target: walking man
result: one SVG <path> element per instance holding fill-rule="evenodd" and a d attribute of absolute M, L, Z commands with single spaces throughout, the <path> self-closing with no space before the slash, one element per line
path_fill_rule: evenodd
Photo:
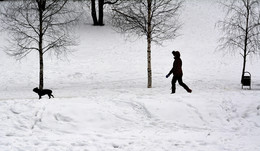
<path fill-rule="evenodd" d="M 183 84 L 182 78 L 183 74 L 182 69 L 182 61 L 180 57 L 180 52 L 178 51 L 172 51 L 172 53 L 174 57 L 175 60 L 174 60 L 172 69 L 170 71 L 166 76 L 167 79 L 171 74 L 173 74 L 172 83 L 171 81 L 172 87 L 172 94 L 174 94 L 176 89 L 176 82 L 178 79 L 178 83 L 188 92 L 191 93 L 192 91 L 184 82 Z"/>

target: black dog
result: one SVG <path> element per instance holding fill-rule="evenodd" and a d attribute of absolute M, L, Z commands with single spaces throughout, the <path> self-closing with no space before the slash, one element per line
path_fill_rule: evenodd
<path fill-rule="evenodd" d="M 39 95 L 39 99 L 41 99 L 41 95 L 42 96 L 47 94 L 49 96 L 49 100 L 52 96 L 54 99 L 54 96 L 52 94 L 52 90 L 48 89 L 45 89 L 41 90 L 36 87 L 36 88 L 33 89 L 33 91 Z"/>

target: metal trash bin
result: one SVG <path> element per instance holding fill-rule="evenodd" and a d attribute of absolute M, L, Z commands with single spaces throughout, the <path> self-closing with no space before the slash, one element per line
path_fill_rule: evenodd
<path fill-rule="evenodd" d="M 244 74 L 242 80 L 242 88 L 243 90 L 243 86 L 249 86 L 249 89 L 251 89 L 251 74 L 248 72 L 244 72 Z M 246 74 L 248 75 L 245 75 Z"/>

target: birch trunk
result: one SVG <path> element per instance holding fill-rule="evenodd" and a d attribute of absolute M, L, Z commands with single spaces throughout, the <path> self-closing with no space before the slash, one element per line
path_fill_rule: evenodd
<path fill-rule="evenodd" d="M 151 0 L 147 0 L 148 8 L 148 16 L 147 31 L 147 68 L 148 78 L 148 82 L 147 86 L 148 88 L 152 88 L 152 74 L 151 59 L 151 43 L 152 39 L 151 34 L 151 10 L 152 2 Z"/>

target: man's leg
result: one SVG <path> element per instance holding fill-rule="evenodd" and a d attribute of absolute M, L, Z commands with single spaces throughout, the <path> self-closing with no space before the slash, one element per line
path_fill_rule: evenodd
<path fill-rule="evenodd" d="M 178 78 L 178 82 L 187 92 L 191 93 L 192 91 L 184 82 L 183 84 L 182 76 Z"/>
<path fill-rule="evenodd" d="M 172 93 L 175 93 L 176 87 L 176 85 L 177 77 L 173 76 L 171 84 L 172 84 Z"/>

